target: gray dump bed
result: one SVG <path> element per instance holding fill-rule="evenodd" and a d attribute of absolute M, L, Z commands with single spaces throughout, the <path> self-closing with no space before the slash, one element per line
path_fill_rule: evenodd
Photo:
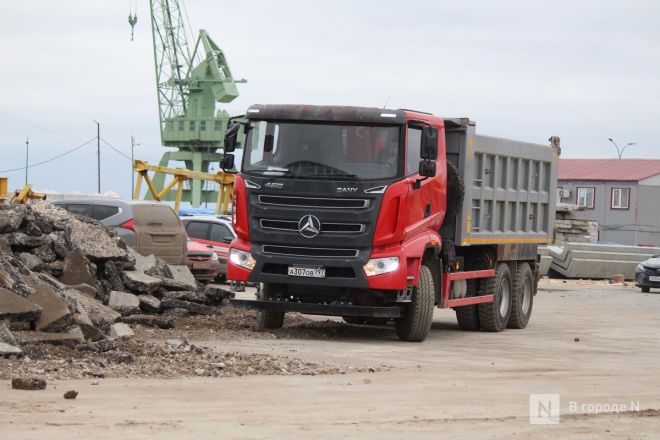
<path fill-rule="evenodd" d="M 467 119 L 446 119 L 447 159 L 457 165 L 465 186 L 465 195 L 461 214 L 454 224 L 443 228 L 442 232 L 445 238 L 453 238 L 458 246 L 485 244 L 520 243 L 552 243 L 556 202 L 556 186 L 558 166 L 559 148 L 475 134 L 475 124 Z"/>

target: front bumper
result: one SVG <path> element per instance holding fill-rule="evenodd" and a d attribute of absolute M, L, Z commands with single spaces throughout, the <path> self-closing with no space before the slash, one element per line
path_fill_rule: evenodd
<path fill-rule="evenodd" d="M 230 301 L 233 306 L 240 308 L 285 312 L 296 312 L 306 314 L 332 316 L 351 316 L 362 317 L 385 318 L 400 318 L 402 309 L 398 306 L 383 307 L 330 304 L 298 303 L 294 302 L 274 301 L 244 300 L 232 299 Z"/>
<path fill-rule="evenodd" d="M 641 287 L 660 288 L 660 281 L 653 281 L 649 278 L 653 277 L 659 279 L 660 279 L 660 274 L 653 272 L 653 273 L 646 271 L 636 272 L 635 279 L 635 284 L 637 287 Z"/>
<path fill-rule="evenodd" d="M 245 243 L 239 243 L 235 241 L 231 247 L 245 251 L 249 251 L 256 262 L 255 267 L 251 270 L 235 265 L 230 259 L 227 263 L 227 278 L 231 280 L 296 285 L 371 289 L 392 290 L 401 290 L 406 288 L 407 282 L 407 269 L 406 260 L 400 248 L 390 249 L 385 253 L 376 255 L 371 249 L 360 250 L 358 256 L 351 258 L 325 258 L 303 257 L 284 255 L 276 255 L 264 253 L 260 245 L 249 245 Z M 398 256 L 400 264 L 397 270 L 385 274 L 367 277 L 364 271 L 363 267 L 370 258 L 378 258 L 386 256 Z M 299 277 L 288 275 L 288 266 L 325 267 L 326 273 L 326 278 Z"/>

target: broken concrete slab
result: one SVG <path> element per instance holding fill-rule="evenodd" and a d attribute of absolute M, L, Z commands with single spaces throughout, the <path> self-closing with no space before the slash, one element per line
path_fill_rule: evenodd
<path fill-rule="evenodd" d="M 38 236 L 31 236 L 21 232 L 13 232 L 15 233 L 6 234 L 5 237 L 8 243 L 12 248 L 17 247 L 34 248 L 42 246 L 50 242 L 50 238 L 46 235 Z"/>
<path fill-rule="evenodd" d="M 77 252 L 72 252 L 64 259 L 64 265 L 63 274 L 60 281 L 71 286 L 81 284 L 86 284 L 92 286 L 98 291 L 99 287 L 96 275 L 96 265 L 94 265 L 83 255 Z"/>
<path fill-rule="evenodd" d="M 27 209 L 25 205 L 0 205 L 0 233 L 5 233 L 18 231 L 27 213 Z"/>
<path fill-rule="evenodd" d="M 107 281 L 110 285 L 112 289 L 110 290 L 124 291 L 125 287 L 121 277 L 122 268 L 117 266 L 119 264 L 111 260 L 108 260 L 103 263 L 103 273 Z"/>
<path fill-rule="evenodd" d="M 140 309 L 148 313 L 153 312 L 159 312 L 161 308 L 161 301 L 157 298 L 151 295 L 142 294 L 138 296 L 140 305 Z"/>
<path fill-rule="evenodd" d="M 59 232 L 54 232 L 48 235 L 52 244 L 52 248 L 58 258 L 64 259 L 71 251 L 70 247 L 66 240 L 65 233 L 61 231 L 57 231 Z"/>
<path fill-rule="evenodd" d="M 167 262 L 160 258 L 156 257 L 156 263 L 154 267 L 147 270 L 144 273 L 151 276 L 160 277 L 171 279 L 173 275 L 172 274 L 169 267 Z"/>
<path fill-rule="evenodd" d="M 221 313 L 219 308 L 186 301 L 179 300 L 171 298 L 164 298 L 161 302 L 162 307 L 166 309 L 184 309 L 192 314 L 207 315 L 215 315 Z"/>
<path fill-rule="evenodd" d="M 111 325 L 119 320 L 121 314 L 109 307 L 104 305 L 98 301 L 80 292 L 70 288 L 62 291 L 65 298 L 69 301 L 73 302 L 77 301 L 76 306 L 85 311 L 88 315 L 94 326 L 105 332 L 109 331 Z"/>
<path fill-rule="evenodd" d="M 86 340 L 97 341 L 105 338 L 105 334 L 93 324 L 89 316 L 84 310 L 80 310 L 80 313 L 73 314 L 73 322 L 80 327 Z"/>
<path fill-rule="evenodd" d="M 0 320 L 7 319 L 11 321 L 27 321 L 31 322 L 36 320 L 41 316 L 42 311 L 41 307 L 29 301 L 23 297 L 7 289 L 0 287 Z"/>
<path fill-rule="evenodd" d="M 145 326 L 154 327 L 164 329 L 170 329 L 175 328 L 175 324 L 173 320 L 164 317 L 151 315 L 132 315 L 130 316 L 126 316 L 121 318 L 122 322 L 129 324 L 137 324 Z"/>
<path fill-rule="evenodd" d="M 134 336 L 134 332 L 128 324 L 124 323 L 116 323 L 111 326 L 109 337 L 122 340 L 128 340 Z"/>
<path fill-rule="evenodd" d="M 145 256 L 140 254 L 134 248 L 129 248 L 129 252 L 135 259 L 135 265 L 134 270 L 138 272 L 144 273 L 156 267 L 156 258 L 153 254 Z"/>
<path fill-rule="evenodd" d="M 174 281 L 188 285 L 191 287 L 184 290 L 197 290 L 197 283 L 192 273 L 189 268 L 185 265 L 168 265 L 169 270 L 172 274 L 172 278 Z"/>
<path fill-rule="evenodd" d="M 14 345 L 13 345 L 3 342 L 0 341 L 0 357 L 7 357 L 11 356 L 22 357 L 23 353 L 22 349 Z"/>
<path fill-rule="evenodd" d="M 37 258 L 45 263 L 49 263 L 54 262 L 57 258 L 57 254 L 54 252 L 52 243 L 48 243 L 44 245 L 36 248 L 31 251 L 33 255 L 37 257 Z"/>
<path fill-rule="evenodd" d="M 32 271 L 39 270 L 44 264 L 37 256 L 31 253 L 26 252 L 22 252 L 16 256 Z"/>
<path fill-rule="evenodd" d="M 138 292 L 151 293 L 155 291 L 160 287 L 162 283 L 161 279 L 153 277 L 137 271 L 124 271 L 122 274 L 122 279 L 127 289 Z"/>
<path fill-rule="evenodd" d="M 74 327 L 66 332 L 56 333 L 35 331 L 21 332 L 16 332 L 15 336 L 18 342 L 22 345 L 51 344 L 56 345 L 63 345 L 73 347 L 85 341 L 84 335 L 82 331 L 79 327 Z"/>
<path fill-rule="evenodd" d="M 109 296 L 108 306 L 125 316 L 140 313 L 140 301 L 136 295 L 127 292 L 117 291 L 112 291 Z"/>
<path fill-rule="evenodd" d="M 13 253 L 13 252 L 6 239 L 2 236 L 0 236 L 0 252 L 4 252 L 9 254 Z"/>
<path fill-rule="evenodd" d="M 163 293 L 162 299 L 168 298 L 175 299 L 192 302 L 201 303 L 203 304 L 207 302 L 207 297 L 204 293 L 196 291 L 169 291 Z"/>
<path fill-rule="evenodd" d="M 42 313 L 35 322 L 35 329 L 39 331 L 59 331 L 68 326 L 71 322 L 71 314 L 67 305 L 63 298 L 57 294 L 55 289 L 47 283 L 38 279 L 32 279 L 30 282 L 35 291 L 25 299 L 41 307 Z"/>
<path fill-rule="evenodd" d="M 79 284 L 71 285 L 72 288 L 81 292 L 87 295 L 92 298 L 97 298 L 98 289 L 88 284 L 82 283 L 83 284 Z"/>
<path fill-rule="evenodd" d="M 223 285 L 217 284 L 208 284 L 203 288 L 202 292 L 207 298 L 207 303 L 211 305 L 220 305 L 224 299 L 235 298 L 235 292 L 233 292 Z"/>
<path fill-rule="evenodd" d="M 128 252 L 121 248 L 118 244 L 119 239 L 110 235 L 107 229 L 102 225 L 98 223 L 86 223 L 76 219 L 71 219 L 66 229 L 66 234 L 67 240 L 73 250 L 89 258 L 92 262 L 104 260 L 128 260 Z"/>
<path fill-rule="evenodd" d="M 118 348 L 118 344 L 116 340 L 117 339 L 103 339 L 93 343 L 93 345 L 97 348 L 99 352 L 106 352 L 112 350 L 114 350 Z"/>
<path fill-rule="evenodd" d="M 163 316 L 172 317 L 186 317 L 190 315 L 190 313 L 187 309 L 183 308 L 172 308 L 168 309 L 164 309 Z"/>
<path fill-rule="evenodd" d="M 27 283 L 26 278 L 30 277 L 32 273 L 21 260 L 10 254 L 4 253 L 0 253 L 0 287 L 4 287 L 13 292 L 24 297 L 30 294 L 33 290 Z"/>
<path fill-rule="evenodd" d="M 14 337 L 8 325 L 9 321 L 5 320 L 0 320 L 0 341 L 10 345 L 17 345 L 17 342 Z"/>

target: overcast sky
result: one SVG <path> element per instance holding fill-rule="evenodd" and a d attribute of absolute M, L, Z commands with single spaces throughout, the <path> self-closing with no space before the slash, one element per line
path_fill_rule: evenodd
<path fill-rule="evenodd" d="M 476 121 L 479 133 L 543 143 L 552 135 L 561 136 L 563 157 L 616 157 L 616 150 L 606 139 L 611 136 L 620 144 L 636 142 L 623 157 L 660 158 L 660 2 L 654 1 L 358 1 L 261 1 L 187 0 L 186 4 L 193 30 L 205 29 L 224 50 L 235 77 L 249 80 L 239 86 L 241 96 L 224 108 L 237 115 L 252 103 L 299 103 L 352 105 L 418 109 L 444 116 L 466 116 Z M 129 155 L 131 134 L 140 143 L 135 156 L 156 164 L 164 149 L 160 146 L 156 92 L 148 0 L 139 0 L 135 42 L 131 42 L 128 22 L 129 0 L 0 1 L 0 171 L 24 166 L 26 137 L 30 137 L 30 163 L 48 159 L 96 136 L 93 118 L 101 122 L 102 138 Z M 96 191 L 96 146 L 94 142 L 64 158 L 30 169 L 29 181 L 38 189 Z M 113 190 L 124 196 L 130 195 L 130 161 L 102 145 L 102 191 Z M 1 174 L 10 177 L 10 189 L 23 185 L 24 170 Z"/>

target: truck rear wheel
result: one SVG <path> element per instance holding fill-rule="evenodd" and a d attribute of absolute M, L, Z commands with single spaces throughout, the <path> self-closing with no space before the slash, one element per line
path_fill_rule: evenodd
<path fill-rule="evenodd" d="M 418 286 L 413 293 L 412 300 L 408 306 L 405 316 L 396 320 L 395 323 L 397 334 L 401 340 L 415 342 L 420 342 L 426 339 L 431 327 L 435 300 L 435 288 L 431 271 L 426 265 L 420 265 L 419 278 Z"/>
<path fill-rule="evenodd" d="M 499 332 L 504 330 L 508 323 L 511 312 L 511 301 L 512 283 L 510 271 L 506 263 L 499 263 L 496 268 L 495 273 L 495 277 L 481 280 L 480 284 L 482 288 L 480 295 L 490 294 L 494 294 L 494 302 L 490 303 L 483 303 L 478 305 L 479 319 L 482 330 L 492 332 Z"/>
<path fill-rule="evenodd" d="M 277 329 L 283 327 L 284 316 L 284 312 L 261 310 L 257 310 L 256 315 L 256 322 L 255 327 L 257 331 L 262 331 L 268 329 Z M 264 283 L 261 290 L 257 295 L 258 300 L 271 300 L 276 298 L 278 292 L 277 285 L 270 283 Z"/>
<path fill-rule="evenodd" d="M 476 331 L 480 330 L 479 313 L 477 305 L 470 305 L 466 306 L 456 307 L 455 311 L 459 327 L 462 330 L 472 331 Z"/>
<path fill-rule="evenodd" d="M 520 263 L 517 267 L 517 272 L 513 283 L 511 307 L 511 313 L 507 327 L 517 329 L 522 329 L 526 327 L 531 316 L 533 303 L 534 291 L 534 275 L 528 263 Z"/>

